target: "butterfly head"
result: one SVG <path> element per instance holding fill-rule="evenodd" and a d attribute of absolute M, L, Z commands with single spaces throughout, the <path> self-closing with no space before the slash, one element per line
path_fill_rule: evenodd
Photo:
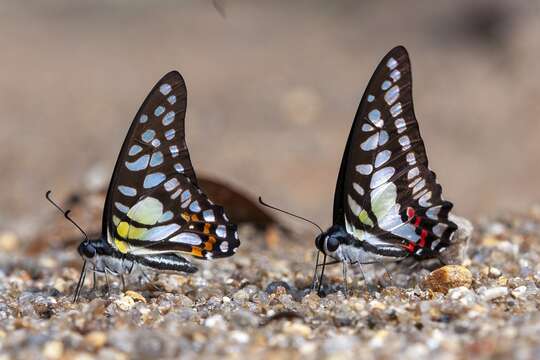
<path fill-rule="evenodd" d="M 315 244 L 318 250 L 329 256 L 334 257 L 338 251 L 341 245 L 348 243 L 348 239 L 350 236 L 343 227 L 339 226 L 332 226 L 331 228 L 317 236 L 315 240 Z"/>
<path fill-rule="evenodd" d="M 97 254 L 97 250 L 92 241 L 88 240 L 85 240 L 80 244 L 78 248 L 78 252 L 82 258 L 83 257 L 86 260 L 90 260 L 94 258 Z"/>

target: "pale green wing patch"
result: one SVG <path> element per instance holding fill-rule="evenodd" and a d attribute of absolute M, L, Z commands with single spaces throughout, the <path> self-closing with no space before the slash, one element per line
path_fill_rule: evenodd
<path fill-rule="evenodd" d="M 396 203 L 397 197 L 397 188 L 393 182 L 389 182 L 381 186 L 380 186 L 371 192 L 371 208 L 376 217 L 378 222 L 381 222 L 383 219 L 389 212 Z"/>
<path fill-rule="evenodd" d="M 128 211 L 127 215 L 130 219 L 135 221 L 141 224 L 148 225 L 153 225 L 157 223 L 163 213 L 163 204 L 158 200 L 152 197 L 147 197 L 142 200 L 138 202 Z"/>

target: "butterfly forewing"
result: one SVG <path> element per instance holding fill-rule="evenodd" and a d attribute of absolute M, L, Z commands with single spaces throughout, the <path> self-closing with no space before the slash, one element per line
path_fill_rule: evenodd
<path fill-rule="evenodd" d="M 111 245 L 121 252 L 141 256 L 158 253 L 184 252 L 199 258 L 223 257 L 232 255 L 239 244 L 235 225 L 229 223 L 222 207 L 213 204 L 197 186 L 197 181 L 185 140 L 184 122 L 187 102 L 187 94 L 184 80 L 178 72 L 173 71 L 164 76 L 150 92 L 134 119 L 120 153 L 108 191 L 104 214 L 103 235 Z"/>
<path fill-rule="evenodd" d="M 429 168 L 425 149 L 414 113 L 412 98 L 412 82 L 410 60 L 404 47 L 396 47 L 388 53 L 378 66 L 370 81 L 362 99 L 351 130 L 339 174 L 334 203 L 334 225 L 346 225 L 347 230 L 359 239 L 373 243 L 380 242 L 399 243 L 417 255 L 427 256 L 448 246 L 450 236 L 457 226 L 447 218 L 453 204 L 441 198 L 442 187 L 436 182 L 436 176 Z"/>

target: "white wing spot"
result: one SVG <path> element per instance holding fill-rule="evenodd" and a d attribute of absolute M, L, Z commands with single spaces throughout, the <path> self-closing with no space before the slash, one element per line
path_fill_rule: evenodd
<path fill-rule="evenodd" d="M 162 124 L 165 126 L 167 126 L 171 124 L 174 121 L 175 117 L 175 113 L 174 111 L 170 111 L 163 117 L 162 122 Z"/>
<path fill-rule="evenodd" d="M 373 170 L 373 166 L 369 164 L 362 164 L 356 166 L 356 171 L 361 174 L 364 175 L 370 175 Z"/>
<path fill-rule="evenodd" d="M 391 151 L 389 150 L 383 150 L 376 155 L 375 162 L 375 167 L 378 168 L 389 160 L 391 156 Z"/>
<path fill-rule="evenodd" d="M 174 158 L 178 156 L 179 155 L 179 151 L 177 146 L 175 145 L 173 145 L 169 147 L 170 152 L 172 157 Z"/>
<path fill-rule="evenodd" d="M 416 164 L 416 160 L 415 156 L 413 152 L 409 152 L 406 156 L 406 161 L 407 161 L 409 165 L 414 165 Z"/>
<path fill-rule="evenodd" d="M 202 242 L 201 238 L 197 235 L 193 233 L 189 232 L 183 232 L 169 239 L 170 242 L 180 243 L 184 244 L 193 245 L 200 245 Z"/>
<path fill-rule="evenodd" d="M 132 145 L 129 150 L 128 155 L 132 156 L 137 155 L 141 150 L 142 152 L 142 147 L 138 145 L 134 144 L 136 145 Z"/>
<path fill-rule="evenodd" d="M 176 163 L 174 166 L 175 170 L 179 173 L 183 173 L 184 172 L 184 168 L 180 163 Z"/>
<path fill-rule="evenodd" d="M 400 102 L 399 102 L 395 104 L 390 108 L 390 112 L 393 118 L 401 114 L 402 112 L 402 106 Z"/>
<path fill-rule="evenodd" d="M 349 195 L 347 196 L 348 204 L 352 212 L 355 216 L 358 216 L 362 210 L 361 206 Z"/>
<path fill-rule="evenodd" d="M 155 137 L 156 133 L 154 130 L 150 129 L 147 129 L 141 136 L 141 138 L 144 142 L 149 143 Z"/>
<path fill-rule="evenodd" d="M 384 98 L 388 105 L 392 105 L 399 97 L 400 93 L 400 90 L 398 86 L 396 85 L 393 86 L 393 87 L 388 90 L 385 94 Z"/>
<path fill-rule="evenodd" d="M 139 122 L 142 123 L 146 123 L 148 120 L 148 116 L 144 114 L 142 114 L 139 118 Z"/>
<path fill-rule="evenodd" d="M 384 146 L 382 145 L 386 144 L 389 139 L 389 135 L 386 131 L 382 130 L 380 131 L 380 135 L 378 143 L 379 146 Z"/>
<path fill-rule="evenodd" d="M 220 244 L 220 248 L 219 246 L 221 252 L 223 253 L 227 253 L 229 248 L 228 243 L 228 241 L 224 241 Z"/>
<path fill-rule="evenodd" d="M 164 183 L 164 186 L 165 190 L 169 192 L 173 190 L 180 185 L 178 179 L 174 178 L 172 178 L 170 179 Z"/>
<path fill-rule="evenodd" d="M 408 171 L 408 175 L 407 176 L 408 180 L 410 180 L 419 175 L 419 171 L 418 167 L 414 167 Z"/>
<path fill-rule="evenodd" d="M 385 91 L 385 90 L 389 89 L 392 84 L 390 81 L 386 80 L 382 83 L 381 88 L 381 89 Z"/>
<path fill-rule="evenodd" d="M 352 185 L 354 189 L 360 196 L 363 196 L 365 193 L 364 188 L 363 190 L 362 186 L 355 182 L 354 181 Z"/>
<path fill-rule="evenodd" d="M 376 148 L 379 141 L 379 134 L 378 132 L 372 135 L 360 145 L 361 149 L 365 151 L 370 151 L 375 149 Z"/>
<path fill-rule="evenodd" d="M 376 171 L 373 175 L 371 179 L 370 186 L 371 189 L 374 189 L 385 183 L 393 176 L 395 172 L 395 168 L 393 167 L 386 167 Z"/>
<path fill-rule="evenodd" d="M 371 103 L 372 102 L 374 101 L 375 97 L 373 95 L 369 94 L 367 98 L 367 101 Z"/>
<path fill-rule="evenodd" d="M 395 69 L 390 74 L 390 76 L 394 82 L 396 82 L 401 78 L 401 74 L 399 70 Z"/>
<path fill-rule="evenodd" d="M 404 119 L 405 118 L 397 118 L 394 123 L 396 128 L 398 132 L 398 134 L 401 133 L 406 130 L 406 123 Z"/>
<path fill-rule="evenodd" d="M 170 141 L 171 140 L 175 137 L 175 129 L 170 129 L 165 132 L 165 138 Z"/>
<path fill-rule="evenodd" d="M 214 212 L 212 209 L 208 209 L 203 211 L 203 217 L 206 222 L 213 222 L 215 221 L 215 217 Z"/>
<path fill-rule="evenodd" d="M 161 105 L 160 105 L 156 107 L 154 111 L 154 115 L 157 117 L 158 117 L 164 113 L 165 109 L 165 107 Z"/>
<path fill-rule="evenodd" d="M 387 64 L 386 64 L 389 69 L 394 69 L 398 64 L 398 62 L 392 57 L 388 59 Z"/>
<path fill-rule="evenodd" d="M 195 201 L 190 204 L 189 209 L 193 212 L 197 213 L 201 211 L 201 208 L 198 202 L 199 201 Z"/>
<path fill-rule="evenodd" d="M 172 89 L 171 85 L 165 83 L 160 86 L 160 92 L 164 95 L 168 95 Z"/>
<path fill-rule="evenodd" d="M 150 155 L 147 154 L 142 156 L 136 160 L 132 162 L 130 162 L 126 161 L 125 164 L 127 168 L 131 171 L 138 171 L 146 169 L 148 166 Z"/>
<path fill-rule="evenodd" d="M 162 152 L 158 151 L 152 154 L 150 161 L 150 166 L 153 167 L 157 166 L 163 163 L 164 159 Z"/>
<path fill-rule="evenodd" d="M 127 186 L 121 185 L 120 185 L 117 187 L 120 192 L 121 193 L 126 196 L 132 197 L 137 195 L 137 191 L 135 188 Z"/>
<path fill-rule="evenodd" d="M 119 202 L 115 202 L 115 207 L 120 211 L 127 214 L 128 210 L 129 212 L 129 207 L 128 207 L 123 204 Z"/>
<path fill-rule="evenodd" d="M 226 238 L 227 234 L 225 225 L 218 225 L 216 229 L 216 235 L 221 238 Z"/>
<path fill-rule="evenodd" d="M 157 172 L 159 173 L 156 173 L 148 174 L 145 178 L 143 183 L 143 187 L 147 189 L 150 188 L 154 187 L 158 185 L 166 179 L 166 178 L 165 174 Z"/>

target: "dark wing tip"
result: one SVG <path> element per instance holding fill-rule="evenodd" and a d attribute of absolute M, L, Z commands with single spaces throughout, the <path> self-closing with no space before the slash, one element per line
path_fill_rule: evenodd
<path fill-rule="evenodd" d="M 158 82 L 158 84 L 165 82 L 178 82 L 186 84 L 185 83 L 185 81 L 183 77 L 179 71 L 175 70 L 171 70 L 163 76 L 162 77 Z"/>

